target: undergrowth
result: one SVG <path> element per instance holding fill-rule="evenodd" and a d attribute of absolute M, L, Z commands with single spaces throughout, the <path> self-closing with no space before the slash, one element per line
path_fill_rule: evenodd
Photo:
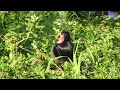
<path fill-rule="evenodd" d="M 104 15 L 102 18 L 98 16 L 93 16 L 95 17 L 89 16 L 92 18 L 82 19 L 73 12 L 61 11 L 13 11 L 15 12 L 9 11 L 1 11 L 0 14 L 0 70 L 0 78 L 7 79 L 116 79 L 120 78 L 120 33 L 120 20 L 119 18 L 115 19 L 111 19 Z M 71 38 L 74 44 L 74 47 L 73 62 L 65 62 L 65 63 L 61 65 L 64 69 L 59 68 L 58 70 L 50 70 L 50 65 L 55 65 L 54 60 L 55 59 L 50 57 L 50 50 L 57 40 L 60 33 L 62 30 L 70 32 Z"/>

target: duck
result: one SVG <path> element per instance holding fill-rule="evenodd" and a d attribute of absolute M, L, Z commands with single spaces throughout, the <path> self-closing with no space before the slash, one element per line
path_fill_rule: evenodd
<path fill-rule="evenodd" d="M 74 45 L 72 41 L 71 40 L 69 32 L 63 31 L 60 36 L 58 42 L 54 43 L 56 44 L 51 48 L 51 56 L 52 58 L 61 56 L 65 56 L 66 57 L 62 57 L 56 60 L 55 59 L 55 64 L 59 65 L 64 63 L 65 61 L 69 61 L 70 58 L 72 62 L 73 60 L 73 49 Z"/>

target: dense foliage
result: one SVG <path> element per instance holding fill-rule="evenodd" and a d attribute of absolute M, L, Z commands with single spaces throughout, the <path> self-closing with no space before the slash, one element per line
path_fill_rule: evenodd
<path fill-rule="evenodd" d="M 0 78 L 11 79 L 72 79 L 76 78 L 83 79 L 95 79 L 120 78 L 120 33 L 120 18 L 110 18 L 106 15 L 101 15 L 101 16 L 89 14 L 89 11 L 85 11 L 77 13 L 72 11 L 1 11 L 0 14 Z M 74 48 L 74 56 L 73 54 L 74 59 L 73 62 L 66 62 L 61 66 L 65 69 L 63 71 L 61 68 L 58 70 L 50 70 L 50 65 L 54 65 L 54 58 L 50 58 L 50 50 L 51 48 L 57 40 L 60 33 L 62 30 L 70 32 L 71 38 L 75 45 Z"/>

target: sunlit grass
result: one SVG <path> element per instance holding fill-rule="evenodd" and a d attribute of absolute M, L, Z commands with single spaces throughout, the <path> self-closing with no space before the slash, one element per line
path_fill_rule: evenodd
<path fill-rule="evenodd" d="M 3 79 L 106 79 L 110 78 L 111 79 L 115 79 L 120 78 L 120 35 L 119 18 L 114 20 L 110 19 L 108 19 L 106 15 L 103 20 L 99 17 L 95 17 L 91 20 L 87 19 L 80 20 L 78 16 L 74 15 L 69 16 L 70 14 L 66 11 L 67 12 L 53 11 L 45 11 L 35 12 L 37 11 L 29 12 L 24 12 L 20 11 L 16 12 L 8 11 L 10 12 L 0 12 L 0 27 L 1 25 L 0 30 L 2 30 L 2 34 L 0 33 L 1 36 L 0 41 L 0 78 Z M 55 64 L 55 60 L 61 58 L 61 55 L 60 57 L 52 58 L 50 55 L 50 51 L 52 47 L 55 43 L 57 41 L 58 37 L 62 31 L 68 31 L 74 44 L 73 61 L 68 58 L 70 62 L 66 62 L 61 65 L 61 67 Z M 49 66 L 54 65 L 59 69 L 55 70 L 51 70 Z M 116 25 L 115 23 L 117 23 L 117 27 Z M 72 17 L 75 16 L 74 18 Z M 100 24 L 97 23 L 99 22 Z"/>

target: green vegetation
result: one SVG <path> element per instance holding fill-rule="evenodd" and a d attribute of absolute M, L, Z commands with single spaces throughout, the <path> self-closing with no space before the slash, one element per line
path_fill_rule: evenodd
<path fill-rule="evenodd" d="M 104 15 L 102 17 L 98 16 L 93 16 L 89 15 L 87 11 L 81 14 L 86 17 L 78 17 L 76 13 L 71 11 L 72 12 L 64 11 L 1 11 L 0 14 L 0 70 L 0 78 L 7 79 L 116 79 L 120 78 L 120 19 L 119 17 L 114 19 L 108 18 L 108 16 Z M 65 69 L 58 68 L 60 69 L 55 71 L 54 70 L 50 70 L 50 65 L 54 65 L 54 58 L 50 58 L 50 50 L 51 48 L 58 39 L 59 33 L 64 30 L 70 32 L 71 38 L 75 45 L 74 48 L 74 54 L 73 56 L 74 58 L 73 62 L 66 62 L 61 66 Z"/>

